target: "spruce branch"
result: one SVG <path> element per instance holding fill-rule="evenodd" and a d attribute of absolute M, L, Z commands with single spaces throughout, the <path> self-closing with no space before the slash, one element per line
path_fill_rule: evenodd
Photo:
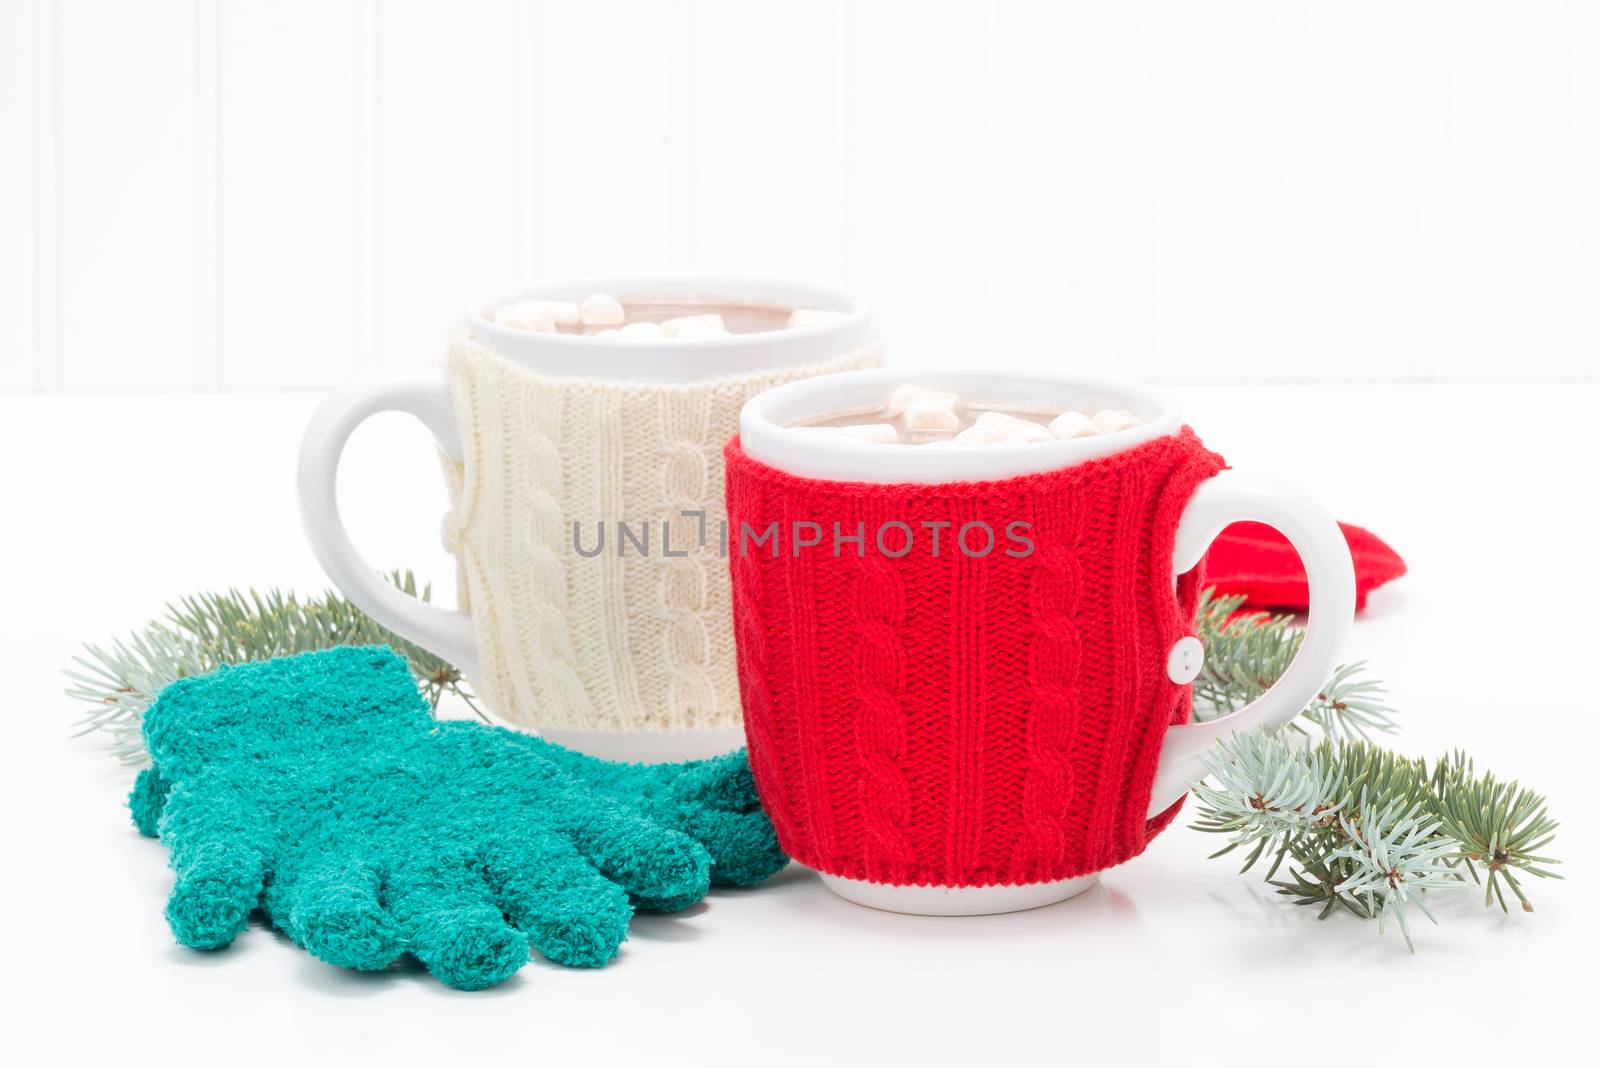
<path fill-rule="evenodd" d="M 347 645 L 388 645 L 407 660 L 423 695 L 435 709 L 446 691 L 458 697 L 481 719 L 484 715 L 465 686 L 458 670 L 437 656 L 384 628 L 336 593 L 302 599 L 290 592 L 233 591 L 192 595 L 166 607 L 165 616 L 109 646 L 87 645 L 66 673 L 73 684 L 66 692 L 90 706 L 79 723 L 79 735 L 101 730 L 110 734 L 113 752 L 125 763 L 137 766 L 146 762 L 140 729 L 141 715 L 165 686 L 176 679 L 208 673 L 219 666 Z M 401 591 L 425 601 L 430 600 L 430 587 L 419 588 L 412 573 L 396 571 L 389 577 Z"/>
<path fill-rule="evenodd" d="M 1459 750 L 1437 761 L 1430 784 L 1438 815 L 1448 835 L 1462 846 L 1461 861 L 1474 880 L 1478 882 L 1477 865 L 1485 867 L 1485 905 L 1498 902 L 1503 911 L 1509 911 L 1499 882 L 1508 885 L 1526 913 L 1534 910 L 1513 873 L 1518 870 L 1537 877 L 1562 878 L 1542 866 L 1560 862 L 1540 854 L 1553 838 L 1558 824 L 1547 812 L 1544 797 L 1515 783 L 1498 781 L 1492 772 L 1475 778 L 1471 759 Z"/>
<path fill-rule="evenodd" d="M 1406 906 L 1414 904 L 1430 921 L 1436 923 L 1422 896 L 1424 890 L 1449 888 L 1458 878 L 1446 861 L 1457 845 L 1439 833 L 1440 822 L 1430 821 L 1419 802 L 1408 806 L 1399 798 L 1378 803 L 1364 791 L 1356 811 L 1339 814 L 1338 825 L 1344 841 L 1332 851 L 1333 858 L 1350 860 L 1353 869 L 1335 889 L 1363 900 L 1368 913 L 1377 915 L 1381 933 L 1389 916 L 1397 920 L 1409 951 L 1415 952 L 1408 924 Z"/>
<path fill-rule="evenodd" d="M 1249 846 L 1242 872 L 1271 857 L 1265 880 L 1297 904 L 1318 907 L 1323 919 L 1341 906 L 1356 916 L 1378 919 L 1380 932 L 1392 918 L 1414 952 L 1409 917 L 1412 908 L 1433 920 L 1425 899 L 1428 891 L 1463 887 L 1468 879 L 1484 886 L 1485 904 L 1507 910 L 1506 887 L 1529 913 L 1533 910 L 1518 875 L 1560 879 L 1548 866 L 1559 862 L 1544 853 L 1558 828 L 1541 795 L 1488 773 L 1478 776 L 1465 753 L 1451 753 L 1430 766 L 1371 744 L 1367 731 L 1388 733 L 1398 729 L 1382 685 L 1364 675 L 1364 664 L 1341 665 L 1302 716 L 1322 728 L 1323 740 L 1311 745 L 1303 728 L 1236 736 L 1221 742 L 1205 757 L 1209 777 L 1193 789 L 1200 806 L 1195 828 L 1228 836 L 1228 843 L 1215 857 Z M 1213 719 L 1255 700 L 1285 672 L 1304 638 L 1290 617 L 1243 611 L 1243 597 L 1217 597 L 1208 589 L 1199 603 L 1196 624 L 1207 658 L 1195 685 L 1196 719 Z"/>
<path fill-rule="evenodd" d="M 1533 909 L 1513 872 L 1559 879 L 1547 866 L 1558 862 L 1542 853 L 1558 827 L 1539 795 L 1486 774 L 1475 776 L 1472 762 L 1461 753 L 1447 755 L 1430 770 L 1425 760 L 1403 757 L 1363 740 L 1326 738 L 1313 745 L 1282 731 L 1237 735 L 1219 742 L 1205 758 L 1209 777 L 1193 789 L 1200 808 L 1195 828 L 1228 836 L 1229 843 L 1217 856 L 1245 845 L 1254 846 L 1242 870 L 1249 870 L 1266 854 L 1274 857 L 1266 881 L 1300 905 L 1319 906 L 1324 919 L 1340 904 L 1357 916 L 1395 921 L 1413 952 L 1409 915 L 1412 907 L 1432 921 L 1425 894 L 1478 882 L 1477 865 L 1486 868 L 1486 905 L 1506 905 L 1500 883 L 1510 887 L 1527 912 Z"/>
<path fill-rule="evenodd" d="M 1195 719 L 1202 721 L 1229 714 L 1257 699 L 1286 671 L 1304 639 L 1291 616 L 1243 610 L 1244 596 L 1216 596 L 1209 588 L 1202 593 L 1196 616 L 1196 633 L 1205 648 L 1204 666 L 1194 683 Z M 1395 710 L 1388 704 L 1383 686 L 1367 676 L 1365 663 L 1341 665 L 1302 715 L 1332 737 L 1366 738 L 1370 732 L 1389 733 L 1396 731 Z"/>

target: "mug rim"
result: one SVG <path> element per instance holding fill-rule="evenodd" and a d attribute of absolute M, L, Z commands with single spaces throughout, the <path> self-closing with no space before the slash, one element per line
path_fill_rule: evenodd
<path fill-rule="evenodd" d="M 463 318 L 469 334 L 495 352 L 540 373 L 566 377 L 646 382 L 683 382 L 764 371 L 833 358 L 876 341 L 868 307 L 850 295 L 827 285 L 756 276 L 681 274 L 648 275 L 597 275 L 554 278 L 497 291 L 469 306 Z M 622 298 L 644 296 L 731 302 L 769 302 L 845 313 L 839 321 L 811 326 L 689 340 L 659 338 L 632 340 L 517 330 L 489 320 L 490 308 L 522 299 L 581 300 L 597 292 Z"/>
<path fill-rule="evenodd" d="M 739 420 L 741 448 L 752 459 L 798 477 L 847 482 L 945 484 L 1003 479 L 1056 471 L 1115 454 L 1181 429 L 1180 406 L 1166 394 L 1138 383 L 1058 372 L 971 368 L 908 370 L 890 368 L 833 373 L 784 384 L 759 393 L 742 407 Z M 1124 407 L 1145 420 L 1140 426 L 1084 438 L 948 449 L 903 443 L 878 443 L 797 433 L 791 424 L 847 406 L 882 403 L 896 386 L 909 384 L 955 392 L 971 402 L 1015 404 L 1018 397 L 1058 396 L 1063 407 L 1081 407 L 1085 395 L 1124 403 L 1096 403 L 1090 407 Z"/>

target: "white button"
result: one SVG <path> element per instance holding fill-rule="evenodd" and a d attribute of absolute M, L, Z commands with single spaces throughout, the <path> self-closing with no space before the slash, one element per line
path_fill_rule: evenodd
<path fill-rule="evenodd" d="M 1185 636 L 1177 641 L 1170 650 L 1167 662 L 1167 672 L 1170 680 L 1179 685 L 1188 685 L 1200 674 L 1204 659 L 1204 646 L 1195 636 Z"/>

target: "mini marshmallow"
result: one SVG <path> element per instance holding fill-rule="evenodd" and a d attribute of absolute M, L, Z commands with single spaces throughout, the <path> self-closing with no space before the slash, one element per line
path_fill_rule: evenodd
<path fill-rule="evenodd" d="M 841 436 L 877 443 L 897 443 L 900 438 L 895 427 L 885 422 L 875 424 L 860 424 L 844 426 L 836 428 Z"/>
<path fill-rule="evenodd" d="M 537 332 L 556 332 L 557 322 L 553 310 L 539 302 L 524 301 L 511 305 L 506 305 L 495 308 L 491 316 L 495 323 L 509 328 Z"/>
<path fill-rule="evenodd" d="M 660 324 L 666 336 L 677 339 L 698 339 L 725 335 L 729 333 L 720 314 L 714 313 L 708 313 L 678 317 L 665 320 Z"/>
<path fill-rule="evenodd" d="M 574 301 L 549 301 L 545 303 L 551 310 L 556 322 L 563 326 L 578 326 L 581 320 L 581 312 L 579 303 Z"/>
<path fill-rule="evenodd" d="M 1037 442 L 1053 440 L 1053 436 L 1047 428 L 1039 424 L 1004 413 L 993 411 L 985 411 L 978 416 L 974 428 L 983 428 L 1010 443 Z"/>
<path fill-rule="evenodd" d="M 1099 435 L 1101 431 L 1090 418 L 1077 411 L 1066 411 L 1054 418 L 1048 426 L 1049 431 L 1056 439 L 1071 439 Z"/>
<path fill-rule="evenodd" d="M 930 400 L 916 400 L 909 403 L 904 410 L 904 422 L 907 429 L 913 431 L 927 431 L 954 430 L 960 425 L 960 418 L 953 406 Z"/>
<path fill-rule="evenodd" d="M 594 294 L 584 300 L 580 307 L 580 320 L 583 325 L 594 326 L 616 326 L 625 322 L 625 312 L 620 302 L 613 296 L 606 294 Z"/>
<path fill-rule="evenodd" d="M 787 328 L 791 329 L 824 326 L 833 324 L 847 317 L 847 313 L 835 311 L 809 308 L 794 308 L 787 322 Z"/>
<path fill-rule="evenodd" d="M 642 322 L 629 323 L 619 328 L 617 337 L 632 340 L 655 340 L 664 339 L 666 335 L 660 324 L 646 321 Z"/>
<path fill-rule="evenodd" d="M 1092 419 L 1092 423 L 1100 432 L 1105 433 L 1129 429 L 1142 425 L 1142 420 L 1128 411 L 1117 409 L 1104 409 L 1096 412 Z"/>
<path fill-rule="evenodd" d="M 961 402 L 957 394 L 932 390 L 925 387 L 913 385 L 902 385 L 894 390 L 889 399 L 885 408 L 885 414 L 891 418 L 902 415 L 913 402 L 927 402 L 947 408 L 953 413 L 959 410 Z"/>
<path fill-rule="evenodd" d="M 981 425 L 974 425 L 961 431 L 950 440 L 950 444 L 963 447 L 983 446 L 1000 443 L 1006 440 L 1004 436 L 989 426 Z"/>

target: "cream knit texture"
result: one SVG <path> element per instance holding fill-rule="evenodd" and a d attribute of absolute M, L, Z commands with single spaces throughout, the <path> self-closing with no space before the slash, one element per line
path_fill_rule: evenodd
<path fill-rule="evenodd" d="M 685 384 L 629 383 L 539 375 L 498 355 L 466 335 L 450 347 L 450 384 L 465 454 L 462 462 L 444 461 L 452 508 L 443 525 L 446 545 L 458 560 L 461 606 L 473 619 L 480 663 L 474 685 L 496 715 L 518 727 L 600 731 L 673 731 L 736 727 L 741 721 L 727 562 L 724 556 L 723 446 L 737 431 L 738 414 L 746 399 L 772 386 L 813 375 L 877 366 L 881 351 L 874 345 L 818 363 Z M 634 540 L 621 538 L 618 523 L 625 523 Z"/>

